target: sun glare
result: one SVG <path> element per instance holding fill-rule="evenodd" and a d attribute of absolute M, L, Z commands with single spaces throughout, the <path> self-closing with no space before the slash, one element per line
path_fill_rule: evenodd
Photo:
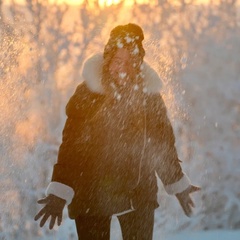
<path fill-rule="evenodd" d="M 99 5 L 102 7 L 108 7 L 112 5 L 116 5 L 122 2 L 123 1 L 125 6 L 132 6 L 134 3 L 139 4 L 157 4 L 157 0 L 124 0 L 126 1 L 120 0 L 98 0 Z M 50 1 L 59 3 L 57 4 L 61 4 L 65 3 L 71 5 L 79 5 L 83 4 L 84 0 L 50 0 Z M 89 3 L 87 4 L 91 4 L 90 5 L 96 1 L 93 0 L 92 2 L 91 0 L 87 2 Z"/>
<path fill-rule="evenodd" d="M 99 0 L 100 7 L 101 6 L 110 6 L 116 4 L 118 4 L 122 1 L 120 0 Z"/>
<path fill-rule="evenodd" d="M 124 1 L 124 5 L 131 6 L 135 3 L 138 4 L 155 4 L 158 2 L 155 0 L 126 0 L 128 1 Z M 115 5 L 121 3 L 122 0 L 99 0 L 100 7 L 101 6 L 108 6 Z"/>
<path fill-rule="evenodd" d="M 102 7 L 107 7 L 121 3 L 123 1 L 125 6 L 131 6 L 135 4 L 148 4 L 155 5 L 159 4 L 157 0 L 117 0 L 98 0 L 99 5 Z M 79 5 L 83 4 L 84 0 L 48 0 L 51 2 L 60 4 L 65 3 L 71 5 Z M 210 3 L 211 0 L 195 0 L 194 3 L 197 4 L 206 4 Z M 171 0 L 170 2 L 177 5 L 182 2 L 179 0 Z M 88 1 L 87 1 L 90 5 L 97 1 L 95 0 L 90 0 Z M 215 0 L 216 3 L 220 1 L 221 0 Z M 240 1 L 240 0 L 236 0 L 239 1 Z"/>
<path fill-rule="evenodd" d="M 103 8 L 106 7 L 113 6 L 111 5 L 116 5 L 122 2 L 122 1 L 125 3 L 122 5 L 127 6 L 132 6 L 135 4 L 141 4 L 158 5 L 159 3 L 159 1 L 157 0 L 98 0 L 99 6 Z M 94 6 L 97 0 L 87 0 L 89 1 L 81 0 L 48 0 L 49 3 L 56 4 L 54 3 L 61 4 L 76 5 L 80 5 L 86 2 L 91 6 L 91 5 Z M 212 1 L 210 0 L 194 0 L 193 3 L 198 5 L 199 4 L 208 4 Z M 181 2 L 181 0 L 172 0 L 168 2 L 172 3 L 174 5 L 179 5 Z M 23 4 L 27 3 L 26 2 L 26 0 L 16 0 L 16 2 Z M 211 2 L 216 4 L 220 2 L 220 0 L 215 0 Z M 6 3 L 11 3 L 11 0 L 5 0 Z M 237 5 L 239 5 L 240 0 L 237 0 Z"/>

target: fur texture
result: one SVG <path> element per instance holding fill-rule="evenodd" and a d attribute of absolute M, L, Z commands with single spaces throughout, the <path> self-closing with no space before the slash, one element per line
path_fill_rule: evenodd
<path fill-rule="evenodd" d="M 103 61 L 103 57 L 102 54 L 96 54 L 86 60 L 83 66 L 82 76 L 88 87 L 92 92 L 100 93 L 104 93 L 103 87 L 101 83 L 101 74 Z M 143 64 L 143 70 L 142 70 L 144 77 L 146 88 L 147 93 L 157 93 L 161 90 L 162 84 L 161 80 L 155 70 L 153 70 L 145 61 Z"/>

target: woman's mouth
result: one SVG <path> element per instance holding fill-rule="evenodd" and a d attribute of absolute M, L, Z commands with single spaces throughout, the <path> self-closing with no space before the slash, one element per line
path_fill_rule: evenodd
<path fill-rule="evenodd" d="M 121 72 L 117 74 L 119 75 L 118 76 L 117 81 L 119 85 L 126 85 L 127 75 L 127 73 L 125 72 Z"/>

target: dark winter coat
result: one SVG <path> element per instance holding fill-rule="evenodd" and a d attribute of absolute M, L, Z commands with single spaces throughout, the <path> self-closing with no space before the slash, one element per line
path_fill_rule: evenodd
<path fill-rule="evenodd" d="M 75 218 L 80 214 L 103 215 L 109 215 L 133 208 L 139 208 L 144 207 L 148 204 L 154 208 L 158 207 L 157 198 L 157 183 L 156 174 L 159 176 L 164 185 L 170 185 L 180 180 L 184 175 L 182 171 L 174 144 L 175 140 L 173 130 L 167 115 L 165 104 L 158 90 L 146 93 L 145 102 L 138 110 L 129 108 L 125 114 L 121 114 L 120 110 L 121 106 L 119 102 L 114 100 L 109 100 L 100 88 L 96 92 L 88 82 L 84 82 L 77 87 L 74 94 L 69 101 L 66 107 L 67 120 L 63 132 L 63 136 L 62 143 L 59 150 L 58 161 L 55 165 L 53 170 L 52 181 L 61 183 L 71 187 L 75 192 L 74 197 L 70 205 L 68 206 L 70 218 Z M 90 73 L 90 77 L 94 77 Z"/>

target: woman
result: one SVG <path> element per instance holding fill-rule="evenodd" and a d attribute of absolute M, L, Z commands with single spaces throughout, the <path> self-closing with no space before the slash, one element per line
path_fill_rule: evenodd
<path fill-rule="evenodd" d="M 50 216 L 50 230 L 54 226 L 56 219 L 61 225 L 63 205 L 68 204 L 69 217 L 75 220 L 79 239 L 110 239 L 110 222 L 113 214 L 117 215 L 121 226 L 123 239 L 137 239 L 148 240 L 152 239 L 154 220 L 154 210 L 158 207 L 157 198 L 157 181 L 156 174 L 160 178 L 169 194 L 175 194 L 187 216 L 191 215 L 193 204 L 189 194 L 200 189 L 191 185 L 188 178 L 182 171 L 175 146 L 175 139 L 172 127 L 168 118 L 166 108 L 159 92 L 161 85 L 160 79 L 154 70 L 143 61 L 145 53 L 142 44 L 144 37 L 142 30 L 137 24 L 119 25 L 111 31 L 110 37 L 103 54 L 96 54 L 85 62 L 83 70 L 84 82 L 77 87 L 76 91 L 69 101 L 66 107 L 67 120 L 63 132 L 63 140 L 59 150 L 58 160 L 53 169 L 52 181 L 49 185 L 46 192 L 47 197 L 37 202 L 45 205 L 41 211 L 36 215 L 35 221 L 42 217 L 40 226 L 44 225 Z"/>

